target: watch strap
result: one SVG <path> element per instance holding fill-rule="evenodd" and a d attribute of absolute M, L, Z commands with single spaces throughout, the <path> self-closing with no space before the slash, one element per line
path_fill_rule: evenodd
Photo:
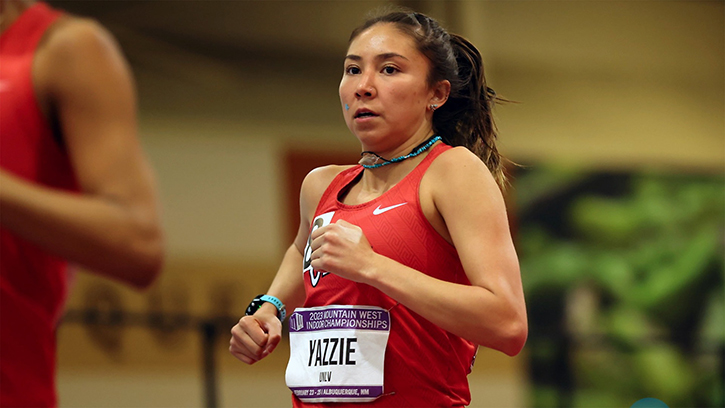
<path fill-rule="evenodd" d="M 277 317 L 283 322 L 286 317 L 286 308 L 283 302 L 277 298 L 273 296 L 264 294 L 260 294 L 254 298 L 247 308 L 245 315 L 253 315 L 261 306 L 264 302 L 270 303 L 275 306 L 278 312 Z"/>

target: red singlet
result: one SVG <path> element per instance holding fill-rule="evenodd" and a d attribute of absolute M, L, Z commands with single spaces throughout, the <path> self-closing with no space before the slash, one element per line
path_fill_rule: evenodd
<path fill-rule="evenodd" d="M 0 227 L 0 407 L 57 406 L 55 386 L 56 342 L 55 331 L 67 293 L 66 262 Z M 35 52 L 45 33 L 61 14 L 42 3 L 37 3 L 25 11 L 0 37 L 0 168 L 32 183 L 64 190 L 76 190 L 76 183 L 68 157 L 53 136 L 47 121 L 39 109 L 32 81 L 32 68 Z"/>
<path fill-rule="evenodd" d="M 305 404 L 293 396 L 294 407 L 330 406 L 335 407 L 416 407 L 431 406 L 441 407 L 462 406 L 470 404 L 470 393 L 467 379 L 477 348 L 475 344 L 440 328 L 371 286 L 357 283 L 329 274 L 324 275 L 308 269 L 304 274 L 306 294 L 305 308 L 337 304 L 378 306 L 391 311 L 391 331 L 385 355 L 384 382 L 384 395 L 373 402 L 341 404 Z M 436 157 L 452 147 L 442 144 L 435 145 L 419 165 L 399 183 L 376 199 L 360 205 L 346 205 L 337 198 L 364 172 L 362 166 L 356 166 L 342 172 L 333 180 L 323 195 L 314 216 L 334 212 L 331 222 L 343 219 L 362 228 L 374 251 L 423 273 L 444 281 L 470 285 L 455 248 L 436 232 L 422 213 L 419 198 L 419 188 L 422 177 Z"/>

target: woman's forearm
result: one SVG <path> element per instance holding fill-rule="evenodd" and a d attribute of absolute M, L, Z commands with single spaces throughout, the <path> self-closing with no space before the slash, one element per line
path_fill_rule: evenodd
<path fill-rule="evenodd" d="M 163 261 L 163 240 L 156 210 L 151 200 L 139 198 L 132 204 L 107 197 L 61 191 L 32 184 L 3 172 L 0 176 L 0 220 L 5 228 L 20 236 L 61 257 L 97 272 L 123 281 L 138 287 L 144 287 L 151 283 L 161 268 Z"/>
<path fill-rule="evenodd" d="M 299 250 L 295 245 L 290 245 L 286 252 L 276 275 L 267 293 L 269 295 L 274 296 L 281 300 L 285 305 L 289 315 L 296 307 L 301 307 L 304 303 L 305 297 L 305 293 L 302 269 L 302 255 Z"/>
<path fill-rule="evenodd" d="M 447 331 L 480 345 L 498 350 L 510 355 L 516 355 L 524 345 L 527 334 L 526 312 L 519 309 L 513 289 L 504 284 L 497 289 L 499 293 L 495 293 L 486 288 L 459 284 L 438 280 L 383 256 L 377 254 L 368 273 L 369 279 L 365 281 L 418 314 Z"/>

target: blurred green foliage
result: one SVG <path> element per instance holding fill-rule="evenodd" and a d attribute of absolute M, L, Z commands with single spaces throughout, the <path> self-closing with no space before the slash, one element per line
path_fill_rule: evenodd
<path fill-rule="evenodd" d="M 516 177 L 515 188 L 519 229 L 516 234 L 529 315 L 530 332 L 527 346 L 531 362 L 532 405 L 542 407 L 628 407 L 641 398 L 652 397 L 662 400 L 670 406 L 723 407 L 723 350 L 725 346 L 725 318 L 723 253 L 725 230 L 725 181 L 722 177 L 645 173 L 587 173 L 580 170 L 549 167 L 523 172 Z"/>

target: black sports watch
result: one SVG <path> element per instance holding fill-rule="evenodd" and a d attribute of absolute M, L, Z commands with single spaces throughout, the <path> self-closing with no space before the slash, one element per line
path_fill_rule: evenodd
<path fill-rule="evenodd" d="M 276 297 L 264 294 L 258 295 L 251 301 L 246 310 L 245 315 L 253 315 L 261 306 L 265 302 L 273 304 L 277 309 L 278 313 L 277 316 L 282 323 L 286 317 L 286 309 L 284 304 Z"/>

